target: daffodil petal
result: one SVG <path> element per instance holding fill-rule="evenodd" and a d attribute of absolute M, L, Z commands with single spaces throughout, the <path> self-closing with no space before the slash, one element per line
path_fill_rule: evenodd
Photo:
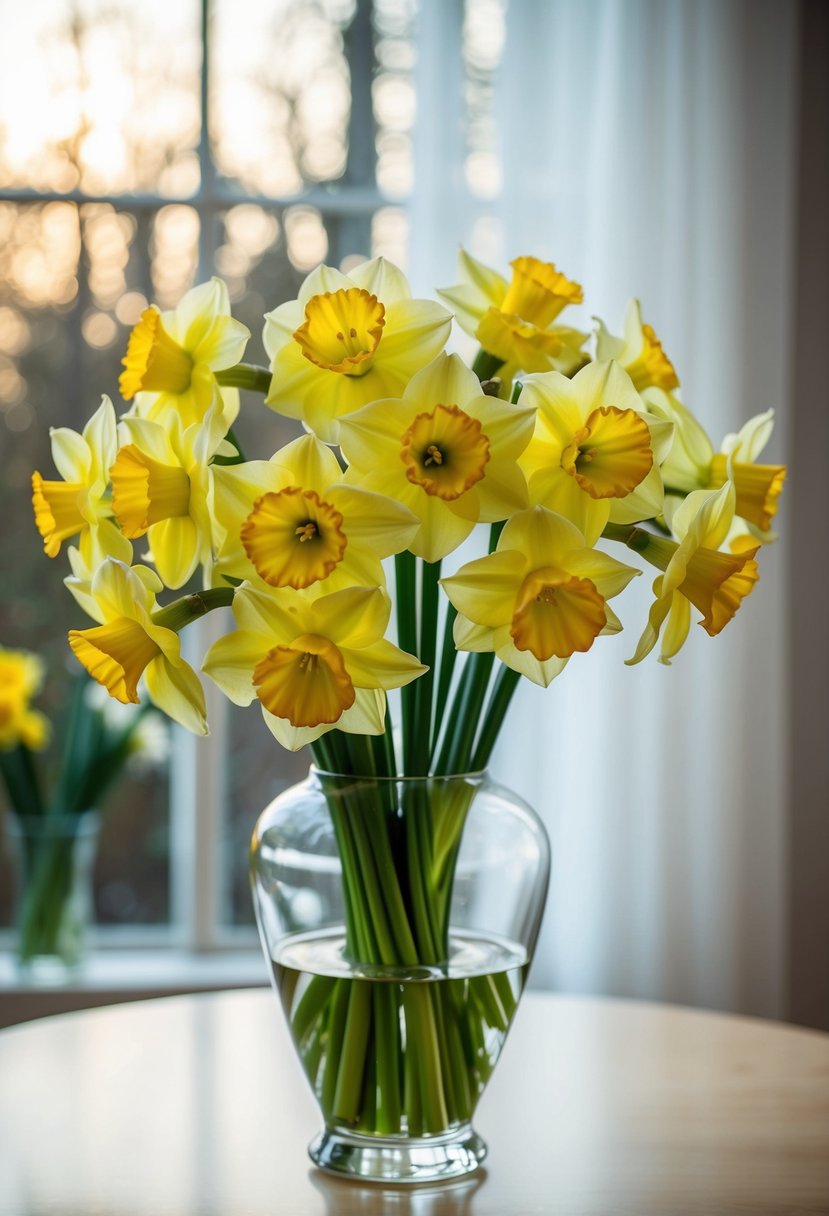
<path fill-rule="evenodd" d="M 92 467 L 92 454 L 88 445 L 79 433 L 67 428 L 51 428 L 50 435 L 53 461 L 60 475 L 67 483 L 87 484 Z"/>
<path fill-rule="evenodd" d="M 176 722 L 196 734 L 206 735 L 208 731 L 204 693 L 198 677 L 189 665 L 183 662 L 177 665 L 170 662 L 163 656 L 159 656 L 148 664 L 145 674 L 145 679 L 150 699 Z"/>
<path fill-rule="evenodd" d="M 347 668 L 355 687 L 393 689 L 407 684 L 429 670 L 414 657 L 401 650 L 386 639 L 381 639 L 373 644 L 357 650 L 343 648 Z"/>
<path fill-rule="evenodd" d="M 252 673 L 267 652 L 268 643 L 261 633 L 245 629 L 239 629 L 218 639 L 210 648 L 202 665 L 202 669 L 218 686 L 233 703 L 242 706 L 249 705 L 257 696 Z"/>
<path fill-rule="evenodd" d="M 440 581 L 451 603 L 466 617 L 475 624 L 494 628 L 509 620 L 512 614 L 517 589 L 528 569 L 527 557 L 521 552 L 510 549 L 500 550 L 489 555 L 466 564 L 454 575 Z"/>
<path fill-rule="evenodd" d="M 271 459 L 271 463 L 289 471 L 295 483 L 305 490 L 313 490 L 320 494 L 329 486 L 341 479 L 342 473 L 338 462 L 331 448 L 312 435 L 307 434 L 280 448 Z"/>
<path fill-rule="evenodd" d="M 316 599 L 309 610 L 309 632 L 317 633 L 328 638 L 339 648 L 358 649 L 371 644 L 383 636 L 389 619 L 391 604 L 387 594 L 378 588 L 364 588 L 352 587 Z"/>
<path fill-rule="evenodd" d="M 439 355 L 413 375 L 404 393 L 404 398 L 416 402 L 459 406 L 464 409 L 467 403 L 482 396 L 480 382 L 478 378 L 457 355 L 444 354 Z"/>
<path fill-rule="evenodd" d="M 347 522 L 349 541 L 351 545 L 369 546 L 379 558 L 387 557 L 406 548 L 419 527 L 419 520 L 406 506 L 386 496 L 351 485 L 342 484 L 334 487 L 327 493 L 327 499 L 344 517 Z"/>
<path fill-rule="evenodd" d="M 691 602 L 680 594 L 674 594 L 671 598 L 671 604 L 663 637 L 659 661 L 667 665 L 682 647 L 689 633 L 691 621 Z"/>
<path fill-rule="evenodd" d="M 155 567 L 166 587 L 177 590 L 188 581 L 199 563 L 201 537 L 191 516 L 178 516 L 160 521 L 149 528 L 148 537 Z"/>
<path fill-rule="evenodd" d="M 396 266 L 383 257 L 377 257 L 360 264 L 351 270 L 348 276 L 353 284 L 376 296 L 387 308 L 394 303 L 411 299 L 411 291 L 406 278 Z"/>
<path fill-rule="evenodd" d="M 298 635 L 310 631 L 305 623 L 307 612 L 307 602 L 301 598 L 298 592 L 285 588 L 278 591 L 265 591 L 246 583 L 235 593 L 233 603 L 233 613 L 240 630 L 250 630 L 271 639 L 271 644 L 292 642 Z"/>

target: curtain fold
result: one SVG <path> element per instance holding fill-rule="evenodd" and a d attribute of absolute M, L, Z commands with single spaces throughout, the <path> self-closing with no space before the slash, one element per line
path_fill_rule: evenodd
<path fill-rule="evenodd" d="M 785 461 L 791 289 L 797 6 L 781 0 L 514 0 L 506 6 L 506 38 L 494 82 L 492 113 L 502 188 L 490 199 L 468 182 L 469 114 L 446 109 L 446 98 L 468 96 L 464 50 L 469 25 L 493 3 L 423 0 L 420 11 L 416 187 L 412 205 L 412 278 L 419 291 L 452 281 L 458 244 L 501 266 L 523 252 L 552 260 L 586 287 L 582 323 L 595 311 L 618 333 L 626 299 L 635 294 L 679 371 L 683 396 L 716 442 L 752 415 L 773 405 L 779 414 L 772 459 Z M 646 572 L 622 599 L 624 633 L 577 657 L 547 692 L 523 683 L 493 765 L 494 773 L 527 797 L 547 821 L 555 853 L 551 897 L 533 979 L 540 986 L 667 1000 L 769 1015 L 783 1012 L 785 750 L 784 689 L 786 508 L 779 545 L 762 552 L 760 587 L 721 636 L 711 641 L 697 628 L 670 671 L 652 659 L 625 669 L 646 616 L 652 579 Z"/>

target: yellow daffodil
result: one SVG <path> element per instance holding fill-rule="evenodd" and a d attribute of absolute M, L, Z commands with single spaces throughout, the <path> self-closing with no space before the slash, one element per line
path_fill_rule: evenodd
<path fill-rule="evenodd" d="M 45 746 L 49 737 L 49 723 L 44 715 L 30 707 L 30 702 L 40 689 L 43 679 L 43 665 L 41 660 L 31 652 L 10 650 L 0 647 L 0 750 L 9 750 L 21 744 L 32 750 L 39 750 Z"/>
<path fill-rule="evenodd" d="M 210 504 L 210 462 L 225 437 L 225 420 L 214 405 L 202 421 L 182 430 L 176 419 L 169 427 L 148 419 L 126 418 L 121 423 L 123 442 L 111 467 L 112 508 L 124 534 L 132 540 L 147 534 L 154 564 L 164 584 L 173 589 L 183 586 L 200 562 L 204 566 L 206 580 L 210 582 L 212 559 L 212 528 Z"/>
<path fill-rule="evenodd" d="M 771 529 L 786 475 L 786 466 L 758 464 L 757 458 L 767 444 L 773 429 L 774 410 L 769 410 L 750 419 L 739 432 L 726 435 L 718 453 L 700 424 L 675 395 L 652 387 L 643 394 L 649 409 L 656 415 L 672 422 L 675 429 L 675 442 L 662 467 L 667 496 L 673 493 L 686 494 L 694 490 L 720 488 L 729 478 L 733 481 L 736 495 L 735 514 L 745 521 L 751 534 L 764 544 L 775 539 Z"/>
<path fill-rule="evenodd" d="M 580 350 L 587 337 L 585 332 L 552 324 L 568 304 L 580 304 L 583 300 L 582 288 L 559 271 L 554 265 L 529 256 L 520 257 L 511 262 L 512 276 L 510 283 L 462 249 L 458 259 L 463 282 L 437 292 L 453 310 L 461 327 L 477 339 L 484 350 L 506 365 L 499 373 L 507 381 L 515 370 L 538 372 L 554 369 L 568 373 L 583 361 Z"/>
<path fill-rule="evenodd" d="M 618 632 L 622 627 L 605 601 L 620 593 L 639 572 L 586 545 L 584 537 L 572 523 L 540 506 L 516 514 L 505 524 L 495 553 L 464 565 L 456 575 L 442 580 L 442 586 L 459 613 L 455 623 L 455 641 L 460 650 L 493 651 L 504 664 L 544 687 L 563 670 L 572 654 L 589 650 L 598 635 Z"/>
<path fill-rule="evenodd" d="M 375 735 L 384 733 L 385 690 L 404 686 L 427 669 L 384 638 L 390 611 L 389 597 L 380 588 L 347 588 L 313 600 L 290 588 L 274 591 L 243 585 L 234 596 L 233 609 L 239 630 L 218 640 L 209 651 L 202 668 L 235 704 L 246 705 L 259 698 L 266 724 L 280 743 L 294 751 L 334 728 L 350 733 Z"/>
<path fill-rule="evenodd" d="M 64 540 L 77 536 L 86 564 L 97 564 L 108 554 L 129 561 L 132 547 L 111 519 L 112 513 L 107 492 L 109 467 L 114 459 L 117 447 L 115 412 L 110 399 L 104 395 L 101 405 L 80 434 L 68 428 L 52 428 L 50 432 L 53 460 L 63 481 L 46 481 L 38 471 L 32 474 L 32 498 L 36 525 L 44 541 L 44 550 L 51 558 L 57 555 Z"/>
<path fill-rule="evenodd" d="M 220 279 L 213 279 L 188 291 L 175 309 L 163 312 L 154 306 L 145 310 L 130 335 L 119 384 L 122 396 L 127 400 L 136 399 L 135 414 L 152 419 L 163 418 L 168 414 L 177 414 L 183 428 L 200 421 L 219 397 L 227 426 L 231 424 L 238 409 L 238 392 L 218 389 L 215 373 L 233 366 L 241 360 L 250 333 L 246 327 L 231 317 L 227 287 Z"/>
<path fill-rule="evenodd" d="M 70 631 L 68 637 L 73 652 L 89 674 L 107 689 L 111 696 L 123 703 L 138 703 L 138 682 L 143 676 L 151 701 L 180 724 L 197 734 L 207 734 L 204 695 L 197 673 L 181 658 L 179 637 L 176 632 L 157 622 L 156 595 L 163 587 L 156 573 L 142 565 L 130 568 L 120 561 L 108 558 L 93 575 L 89 596 L 94 618 L 101 623 L 94 628 Z"/>
<path fill-rule="evenodd" d="M 656 645 L 663 625 L 667 622 L 659 660 L 667 665 L 685 642 L 690 628 L 692 604 L 702 615 L 701 625 L 710 636 L 716 636 L 733 617 L 744 599 L 754 588 L 759 577 L 756 555 L 760 544 L 741 544 L 730 552 L 719 551 L 729 534 L 733 519 L 736 497 L 733 484 L 729 482 L 716 491 L 693 491 L 673 515 L 673 529 L 680 543 L 634 528 L 626 539 L 627 544 L 664 573 L 654 581 L 655 601 L 650 609 L 648 622 L 630 664 L 640 662 Z"/>
<path fill-rule="evenodd" d="M 479 521 L 498 521 L 527 505 L 527 489 L 517 462 L 532 432 L 533 412 L 481 394 L 480 383 L 458 356 L 441 355 L 412 378 L 401 399 L 380 400 L 342 421 L 341 445 L 349 464 L 345 479 L 352 483 L 388 496 L 406 505 L 421 522 L 408 548 L 430 563 L 439 560 L 464 540 Z"/>
<path fill-rule="evenodd" d="M 571 379 L 555 372 L 527 378 L 518 403 L 536 408 L 535 432 L 520 461 L 528 482 L 530 502 L 548 507 L 570 519 L 584 535 L 589 546 L 595 543 L 608 520 L 632 522 L 656 516 L 662 511 L 663 491 L 659 467 L 670 447 L 672 425 L 644 411 L 643 404 L 630 379 L 618 363 L 612 362 L 588 364 Z"/>
<path fill-rule="evenodd" d="M 274 587 L 313 588 L 314 594 L 328 593 L 349 585 L 382 586 L 384 579 L 381 559 L 405 549 L 419 528 L 419 521 L 405 506 L 379 494 L 343 482 L 343 473 L 331 449 L 309 434 L 280 449 L 270 460 L 214 468 L 214 509 L 224 535 L 217 562 L 216 571 L 236 578 L 260 580 Z"/>
<path fill-rule="evenodd" d="M 597 318 L 596 345 L 596 357 L 597 361 L 615 360 L 625 369 L 637 390 L 641 391 L 650 386 L 655 386 L 664 390 L 672 390 L 680 385 L 673 365 L 664 352 L 661 343 L 651 326 L 643 323 L 640 302 L 634 298 L 628 304 L 624 321 L 624 336 L 619 338 L 610 334 L 601 320 Z"/>
<path fill-rule="evenodd" d="M 302 420 L 321 440 L 337 443 L 340 419 L 376 399 L 400 395 L 414 372 L 440 352 L 451 329 L 451 315 L 437 303 L 413 298 L 403 273 L 381 257 L 359 265 L 347 275 L 322 265 L 305 280 L 297 298 L 266 314 L 264 340 L 273 376 L 266 403 L 282 414 Z"/>

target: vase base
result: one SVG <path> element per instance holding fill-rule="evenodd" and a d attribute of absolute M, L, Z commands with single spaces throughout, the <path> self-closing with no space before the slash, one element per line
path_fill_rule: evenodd
<path fill-rule="evenodd" d="M 464 1177 L 479 1167 L 487 1154 L 487 1146 L 468 1123 L 444 1135 L 416 1138 L 368 1136 L 327 1128 L 309 1144 L 309 1156 L 319 1168 L 341 1177 L 350 1177 L 356 1180 L 394 1184 L 432 1183 Z"/>

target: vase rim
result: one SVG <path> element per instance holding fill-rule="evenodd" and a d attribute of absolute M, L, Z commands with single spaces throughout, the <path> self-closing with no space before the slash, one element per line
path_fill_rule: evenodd
<path fill-rule="evenodd" d="M 346 773 L 325 769 L 313 763 L 310 767 L 310 774 L 319 777 L 327 777 L 346 780 L 371 781 L 379 784 L 388 783 L 400 784 L 465 780 L 483 780 L 489 777 L 489 768 L 443 774 L 430 773 L 413 775 L 401 774 L 390 776 L 371 774 Z"/>

